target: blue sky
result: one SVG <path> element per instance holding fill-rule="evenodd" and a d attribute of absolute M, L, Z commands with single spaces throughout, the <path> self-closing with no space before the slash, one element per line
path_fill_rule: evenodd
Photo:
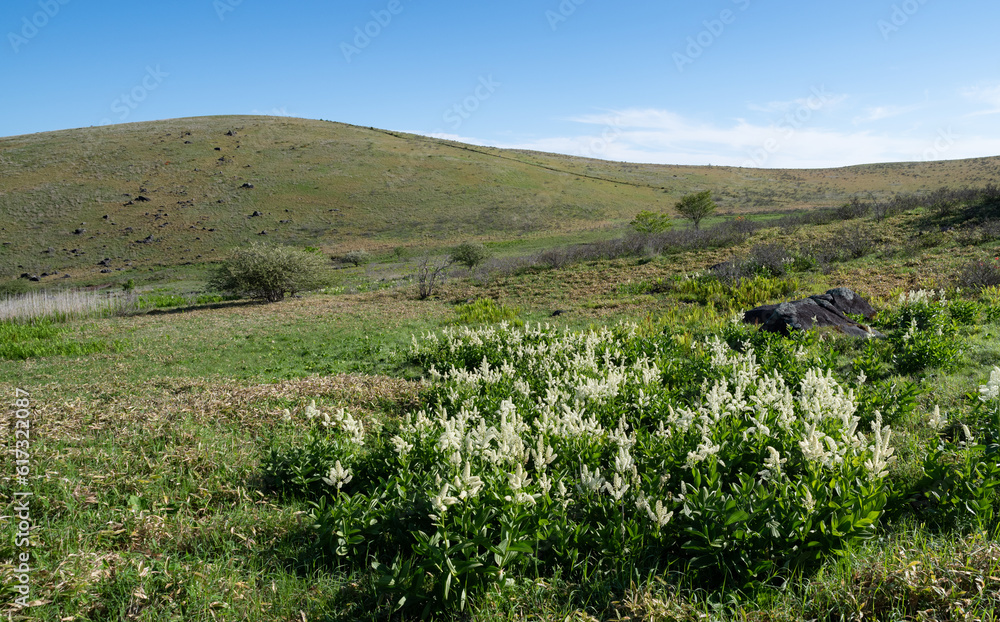
<path fill-rule="evenodd" d="M 330 120 L 452 138 L 478 144 L 534 149 L 624 161 L 774 167 L 811 167 L 1000 155 L 1000 4 L 993 0 L 845 0 L 830 2 L 779 0 L 641 1 L 617 0 L 481 0 L 477 2 L 414 0 L 313 1 L 191 0 L 160 2 L 77 0 L 5 0 L 0 8 L 0 74 L 5 88 L 0 96 L 0 136 L 78 127 L 201 115 L 270 114 Z"/>

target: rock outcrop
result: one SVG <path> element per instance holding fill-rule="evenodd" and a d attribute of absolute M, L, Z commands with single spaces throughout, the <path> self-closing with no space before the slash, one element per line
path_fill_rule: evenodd
<path fill-rule="evenodd" d="M 884 337 L 884 335 L 868 326 L 852 320 L 845 314 L 860 315 L 870 320 L 875 317 L 876 311 L 866 300 L 848 288 L 836 288 L 819 295 L 815 295 L 805 299 L 773 305 L 765 305 L 745 312 L 743 322 L 750 324 L 760 325 L 760 329 L 788 336 L 792 330 L 808 330 L 821 327 L 832 327 L 835 331 L 858 337 Z"/>

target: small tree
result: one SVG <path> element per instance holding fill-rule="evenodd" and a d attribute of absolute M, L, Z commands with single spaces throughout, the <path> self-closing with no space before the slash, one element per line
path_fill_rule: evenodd
<path fill-rule="evenodd" d="M 370 262 L 371 258 L 368 252 L 364 250 L 353 250 L 345 254 L 341 260 L 345 263 L 349 263 L 355 266 L 361 266 Z"/>
<path fill-rule="evenodd" d="M 481 243 L 466 242 L 456 247 L 451 251 L 450 256 L 451 260 L 470 269 L 473 269 L 484 261 L 489 257 L 489 253 Z"/>
<path fill-rule="evenodd" d="M 703 192 L 690 194 L 683 197 L 675 205 L 676 210 L 685 218 L 692 220 L 696 230 L 699 229 L 701 220 L 715 211 L 717 207 L 716 203 L 712 200 L 711 191 L 707 190 Z"/>
<path fill-rule="evenodd" d="M 652 234 L 659 233 L 670 230 L 674 225 L 669 215 L 650 211 L 640 211 L 629 225 L 638 233 L 645 234 Z"/>
<path fill-rule="evenodd" d="M 213 290 L 236 294 L 244 297 L 272 302 L 280 301 L 288 294 L 318 289 L 330 283 L 327 263 L 322 255 L 286 246 L 273 246 L 255 242 L 248 247 L 234 249 L 226 261 L 218 267 L 208 282 L 208 287 Z"/>
<path fill-rule="evenodd" d="M 416 276 L 417 294 L 419 299 L 423 300 L 431 296 L 439 280 L 442 279 L 445 272 L 452 263 L 451 257 L 436 260 L 432 260 L 429 255 L 425 255 L 418 265 Z"/>

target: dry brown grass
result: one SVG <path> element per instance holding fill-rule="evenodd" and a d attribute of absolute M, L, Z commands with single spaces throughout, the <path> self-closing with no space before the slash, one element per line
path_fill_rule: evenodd
<path fill-rule="evenodd" d="M 368 414 L 400 409 L 415 404 L 423 383 L 382 376 L 345 375 L 316 376 L 265 384 L 248 384 L 238 381 L 215 381 L 180 379 L 168 379 L 143 387 L 129 387 L 127 392 L 121 392 L 121 387 L 92 388 L 88 396 L 63 400 L 46 396 L 76 393 L 83 388 L 53 384 L 34 388 L 33 413 L 35 431 L 44 438 L 57 440 L 137 425 L 150 430 L 168 426 L 174 421 L 189 419 L 195 423 L 213 424 L 232 423 L 253 432 L 272 425 L 281 418 L 283 408 L 276 405 L 279 400 L 306 403 L 309 399 L 319 398 Z M 0 430 L 9 427 L 12 414 L 4 409 L 0 414 Z M 6 384 L 0 391 L 13 395 L 14 388 Z"/>

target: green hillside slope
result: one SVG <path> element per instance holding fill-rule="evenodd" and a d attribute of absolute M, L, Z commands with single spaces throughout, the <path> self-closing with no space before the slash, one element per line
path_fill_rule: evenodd
<path fill-rule="evenodd" d="M 547 235 L 621 225 L 642 209 L 669 209 L 681 194 L 712 188 L 725 211 L 740 213 L 837 204 L 858 192 L 906 192 L 993 181 L 1000 172 L 1000 158 L 934 163 L 874 165 L 827 170 L 778 170 L 626 164 L 540 153 L 486 148 L 330 122 L 276 117 L 229 116 L 182 119 L 63 131 L 0 139 L 0 265 L 7 276 L 54 271 L 98 278 L 101 270 L 207 262 L 220 258 L 228 248 L 261 238 L 290 244 L 319 246 L 331 254 L 353 249 L 444 243 L 458 239 Z"/>

